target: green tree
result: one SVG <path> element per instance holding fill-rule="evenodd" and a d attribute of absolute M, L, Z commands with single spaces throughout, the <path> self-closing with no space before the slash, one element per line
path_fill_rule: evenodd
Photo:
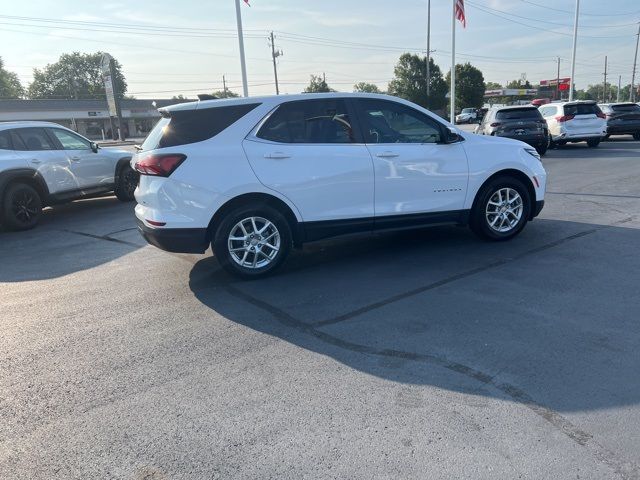
<path fill-rule="evenodd" d="M 354 85 L 353 90 L 354 92 L 371 93 L 381 93 L 381 91 L 377 85 L 371 83 L 363 82 L 359 82 Z"/>
<path fill-rule="evenodd" d="M 16 73 L 8 71 L 4 67 L 4 62 L 0 56 L 0 98 L 15 99 L 24 96 L 24 89 L 20 82 Z"/>
<path fill-rule="evenodd" d="M 528 89 L 533 88 L 533 87 L 528 80 L 523 81 L 522 79 L 516 79 L 518 80 L 513 80 L 507 83 L 506 88 L 511 89 Z"/>
<path fill-rule="evenodd" d="M 430 91 L 429 99 L 427 95 L 426 57 L 422 57 L 416 54 L 404 53 L 400 57 L 394 69 L 394 79 L 388 84 L 388 93 L 405 99 L 413 102 L 431 110 L 442 110 L 446 104 L 446 99 L 445 97 L 447 88 L 440 69 L 431 58 L 429 63 L 430 75 L 429 81 Z"/>
<path fill-rule="evenodd" d="M 171 99 L 171 100 L 182 101 L 189 101 L 190 99 L 181 94 L 177 95 L 174 95 Z"/>
<path fill-rule="evenodd" d="M 466 64 L 456 64 L 456 105 L 461 108 L 473 107 L 478 108 L 482 107 L 484 100 L 485 83 L 483 75 L 481 71 L 467 62 Z M 450 85 L 450 72 L 447 72 L 447 84 Z"/>
<path fill-rule="evenodd" d="M 238 94 L 227 89 L 225 90 L 221 90 L 212 92 L 212 95 L 216 96 L 218 98 L 235 98 L 240 96 Z"/>
<path fill-rule="evenodd" d="M 485 90 L 496 90 L 504 88 L 502 86 L 502 85 L 496 82 L 486 82 L 485 85 Z"/>
<path fill-rule="evenodd" d="M 31 98 L 104 98 L 105 90 L 102 75 L 101 64 L 102 52 L 87 54 L 75 52 L 61 55 L 58 61 L 43 68 L 33 70 L 33 81 L 29 86 L 27 95 Z M 115 89 L 120 99 L 124 96 L 127 86 L 120 64 L 114 59 L 116 72 L 114 82 Z"/>
<path fill-rule="evenodd" d="M 311 75 L 310 80 L 310 84 L 304 89 L 304 93 L 315 93 L 330 92 L 334 92 L 335 90 L 329 87 L 324 77 L 313 75 Z"/>

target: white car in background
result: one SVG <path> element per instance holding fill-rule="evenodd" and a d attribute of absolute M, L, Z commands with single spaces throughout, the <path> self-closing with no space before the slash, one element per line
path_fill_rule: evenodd
<path fill-rule="evenodd" d="M 456 115 L 455 122 L 459 124 L 464 123 L 471 123 L 477 120 L 477 109 L 473 108 L 463 108 L 460 114 Z"/>
<path fill-rule="evenodd" d="M 271 272 L 283 262 L 292 246 L 337 235 L 450 224 L 468 225 L 481 238 L 506 241 L 519 233 L 543 208 L 546 174 L 536 149 L 519 141 L 463 133 L 427 110 L 402 99 L 384 95 L 330 93 L 199 101 L 160 108 L 161 118 L 131 161 L 140 175 L 135 212 L 140 232 L 148 242 L 167 251 L 202 254 L 210 244 L 219 262 L 228 272 L 253 279 Z"/>
<path fill-rule="evenodd" d="M 11 230 L 25 230 L 33 227 L 38 223 L 43 207 L 89 197 L 113 191 L 120 201 L 132 201 L 139 175 L 129 165 L 131 153 L 114 149 L 101 149 L 97 144 L 66 128 L 52 122 L 0 122 L 0 224 Z"/>
<path fill-rule="evenodd" d="M 601 141 L 607 134 L 607 125 L 606 116 L 594 101 L 575 101 L 569 102 L 549 103 L 538 108 L 547 123 L 551 140 L 551 146 L 563 145 L 569 142 L 581 142 L 586 141 L 589 147 L 597 147 Z"/>

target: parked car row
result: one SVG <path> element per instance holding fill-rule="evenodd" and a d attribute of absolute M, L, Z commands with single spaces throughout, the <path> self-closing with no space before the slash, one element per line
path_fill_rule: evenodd
<path fill-rule="evenodd" d="M 589 147 L 597 147 L 603 139 L 607 139 L 612 135 L 633 135 L 634 139 L 640 140 L 640 105 L 633 103 L 622 103 L 598 104 L 594 101 L 549 102 L 538 107 L 534 105 L 503 106 L 491 108 L 483 118 L 474 132 L 478 134 L 514 138 L 535 147 L 540 155 L 544 155 L 548 148 L 565 145 L 567 143 L 586 142 Z"/>

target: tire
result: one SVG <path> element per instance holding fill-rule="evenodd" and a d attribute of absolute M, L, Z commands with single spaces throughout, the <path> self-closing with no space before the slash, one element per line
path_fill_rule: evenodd
<path fill-rule="evenodd" d="M 29 185 L 22 183 L 16 183 L 11 185 L 6 189 L 4 197 L 2 201 L 0 217 L 4 226 L 10 230 L 17 231 L 26 230 L 34 228 L 38 223 L 42 213 L 42 201 L 37 191 Z"/>
<path fill-rule="evenodd" d="M 543 145 L 535 147 L 536 150 L 540 156 L 544 156 L 546 154 L 548 147 L 548 145 Z"/>
<path fill-rule="evenodd" d="M 640 132 L 636 132 L 632 134 L 634 135 L 633 136 L 634 140 L 640 140 Z"/>
<path fill-rule="evenodd" d="M 127 202 L 131 201 L 135 199 L 134 192 L 139 181 L 139 175 L 136 171 L 132 169 L 130 165 L 126 164 L 120 170 L 114 192 L 116 196 L 120 201 Z"/>
<path fill-rule="evenodd" d="M 484 239 L 496 241 L 503 241 L 511 239 L 521 232 L 530 216 L 532 206 L 528 188 L 519 180 L 512 177 L 498 177 L 485 184 L 477 194 L 471 213 L 469 226 L 474 233 Z M 506 192 L 508 194 L 509 202 L 513 207 L 511 216 L 502 209 L 509 204 L 504 205 Z M 504 225 L 505 220 L 510 223 Z M 518 198 L 513 194 L 517 192 Z M 520 202 L 517 202 L 519 196 Z M 501 205 L 493 205 L 495 203 Z"/>
<path fill-rule="evenodd" d="M 567 144 L 567 141 L 565 140 L 561 140 L 557 142 L 556 141 L 556 145 L 557 147 L 561 147 Z"/>
<path fill-rule="evenodd" d="M 269 206 L 255 205 L 250 205 L 237 208 L 224 216 L 216 230 L 212 243 L 212 249 L 221 266 L 228 272 L 236 276 L 247 279 L 255 279 L 267 276 L 272 273 L 284 262 L 290 251 L 292 244 L 292 236 L 290 224 L 279 211 Z M 267 237 L 261 232 L 266 227 Z"/>
<path fill-rule="evenodd" d="M 593 148 L 597 148 L 600 143 L 601 139 L 599 138 L 597 139 L 591 139 L 587 140 L 587 143 L 588 147 Z"/>

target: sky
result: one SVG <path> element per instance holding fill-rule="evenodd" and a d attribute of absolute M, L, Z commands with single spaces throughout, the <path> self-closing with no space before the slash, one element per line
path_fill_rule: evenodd
<path fill-rule="evenodd" d="M 121 63 L 128 85 L 128 93 L 138 98 L 168 98 L 180 94 L 190 96 L 222 89 L 224 74 L 229 89 L 242 94 L 234 0 L 150 0 L 93 2 L 70 0 L 0 0 L 0 53 L 7 69 L 16 72 L 25 86 L 31 81 L 33 68 L 41 68 L 56 61 L 61 53 L 107 51 Z M 402 52 L 422 53 L 426 51 L 427 0 L 386 1 L 382 0 L 250 0 L 251 6 L 241 4 L 250 95 L 273 94 L 275 90 L 268 34 L 274 30 L 276 48 L 284 53 L 277 59 L 281 93 L 298 93 L 307 85 L 311 74 L 325 74 L 328 84 L 337 90 L 352 91 L 354 82 L 364 81 L 377 84 L 383 91 L 393 76 L 393 67 Z M 456 26 L 456 63 L 469 61 L 483 72 L 485 80 L 502 83 L 524 76 L 532 83 L 556 77 L 557 57 L 561 57 L 561 77 L 569 77 L 575 0 L 465 0 L 467 27 Z M 620 74 L 624 85 L 630 82 L 640 10 L 639 0 L 581 0 L 575 78 L 578 89 L 603 81 L 605 54 L 609 60 L 608 81 L 616 83 Z M 431 0 L 431 47 L 433 57 L 445 75 L 451 64 L 451 0 Z"/>

